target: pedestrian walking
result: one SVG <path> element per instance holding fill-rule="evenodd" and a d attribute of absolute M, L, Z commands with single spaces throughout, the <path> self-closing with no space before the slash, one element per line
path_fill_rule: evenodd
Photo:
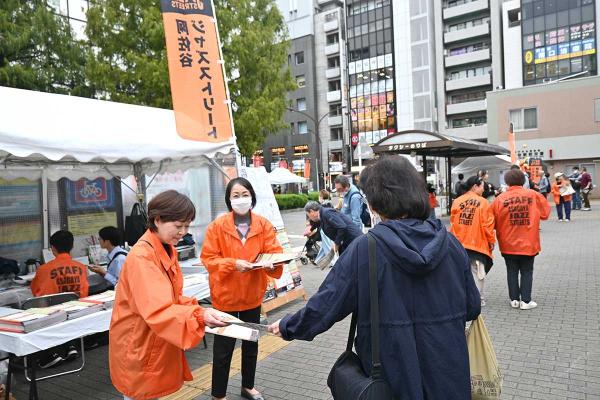
<path fill-rule="evenodd" d="M 463 194 L 463 190 L 464 176 L 461 172 L 459 175 L 458 173 L 458 180 L 454 185 L 454 189 L 455 199 Z"/>
<path fill-rule="evenodd" d="M 572 201 L 571 210 L 581 210 L 582 206 L 581 197 L 581 184 L 580 180 L 581 178 L 581 174 L 577 165 L 572 168 L 572 173 L 568 177 L 571 185 L 574 191 L 572 195 Z"/>
<path fill-rule="evenodd" d="M 541 169 L 538 173 L 539 178 L 538 189 L 541 194 L 542 194 L 546 199 L 549 192 L 550 194 L 551 188 L 551 187 L 549 179 L 549 173 L 545 172 Z"/>
<path fill-rule="evenodd" d="M 489 176 L 488 171 L 486 170 L 482 170 L 480 171 L 479 171 L 478 175 L 481 179 L 483 182 L 483 190 L 482 197 L 486 199 L 491 203 L 494 199 L 496 194 L 497 189 L 492 184 L 488 182 Z M 467 187 L 466 190 L 470 190 Z"/>
<path fill-rule="evenodd" d="M 354 223 L 345 215 L 336 211 L 331 208 L 324 207 L 316 201 L 309 201 L 304 207 L 307 217 L 310 221 L 319 225 L 322 232 L 335 243 L 333 245 L 333 250 L 340 255 L 346 250 L 352 241 L 363 234 L 362 230 L 358 229 Z"/>
<path fill-rule="evenodd" d="M 382 377 L 388 383 L 395 398 L 416 400 L 431 399 L 471 399 L 471 383 L 465 331 L 465 321 L 475 319 L 480 313 L 480 298 L 471 273 L 468 256 L 459 241 L 445 229 L 440 220 L 429 218 L 430 210 L 425 182 L 409 161 L 401 157 L 385 157 L 367 167 L 361 174 L 361 185 L 372 210 L 383 219 L 367 233 L 354 240 L 342 255 L 317 292 L 300 311 L 272 324 L 269 330 L 287 340 L 310 340 L 350 314 L 355 313 L 357 323 L 356 350 L 365 374 L 371 373 L 371 344 L 368 234 L 375 240 L 380 330 L 380 353 Z"/>
<path fill-rule="evenodd" d="M 581 192 L 583 199 L 584 204 L 583 205 L 582 211 L 590 211 L 591 209 L 589 198 L 590 193 L 593 188 L 593 184 L 591 174 L 588 173 L 586 167 L 582 167 L 582 173 L 580 181 L 581 185 Z"/>
<path fill-rule="evenodd" d="M 492 208 L 483 196 L 484 190 L 484 182 L 479 176 L 472 176 L 465 183 L 466 193 L 455 200 L 451 209 L 450 230 L 466 249 L 470 262 L 472 275 L 480 293 L 481 305 L 485 306 L 484 287 L 484 281 L 493 264 L 492 253 L 495 244 L 494 227 L 494 218 Z"/>
<path fill-rule="evenodd" d="M 363 201 L 364 201 L 363 197 L 358 188 L 349 181 L 348 177 L 341 175 L 334 180 L 337 194 L 343 199 L 342 201 L 341 212 L 349 217 L 356 226 L 361 230 L 363 229 L 363 225 L 361 217 Z"/>
<path fill-rule="evenodd" d="M 557 211 L 559 222 L 570 222 L 571 214 L 572 196 L 575 192 L 570 183 L 570 180 L 566 178 L 562 172 L 555 173 L 555 183 L 552 184 L 551 192 L 552 192 Z"/>
<path fill-rule="evenodd" d="M 235 178 L 228 183 L 225 192 L 225 202 L 230 212 L 212 222 L 207 229 L 202 249 L 201 259 L 208 271 L 212 305 L 215 309 L 229 313 L 245 322 L 259 323 L 261 306 L 269 277 L 279 279 L 283 271 L 282 266 L 269 266 L 259 269 L 253 269 L 253 263 L 261 253 L 282 253 L 283 249 L 277 240 L 275 229 L 267 219 L 253 212 L 252 208 L 256 206 L 257 198 L 251 183 L 243 178 Z M 232 357 L 236 343 L 236 339 L 223 336 L 214 336 L 211 396 L 216 399 L 224 399 L 226 395 Z M 254 387 L 258 352 L 258 342 L 242 341 L 242 380 L 241 397 L 252 400 L 263 400 L 262 394 Z"/>
<path fill-rule="evenodd" d="M 524 173 L 516 169 L 506 172 L 504 178 L 506 183 L 509 187 L 507 191 L 498 196 L 492 205 L 494 216 L 496 233 L 500 251 L 506 263 L 507 269 L 507 279 L 510 302 L 511 307 L 527 310 L 537 307 L 537 303 L 532 300 L 533 268 L 536 255 L 541 251 L 539 230 L 540 226 L 540 221 L 548 218 L 550 214 L 550 207 L 548 202 L 540 193 L 522 187 L 525 182 Z"/>
<path fill-rule="evenodd" d="M 119 277 L 109 334 L 109 362 L 111 379 L 116 389 L 123 394 L 125 399 L 145 400 L 158 398 L 175 392 L 180 389 L 184 381 L 189 381 L 193 379 L 183 351 L 197 346 L 203 338 L 205 326 L 225 326 L 213 309 L 202 309 L 197 300 L 182 295 L 183 277 L 174 245 L 187 233 L 190 223 L 195 219 L 195 207 L 189 198 L 173 190 L 169 190 L 154 197 L 148 204 L 148 229 L 129 252 Z"/>

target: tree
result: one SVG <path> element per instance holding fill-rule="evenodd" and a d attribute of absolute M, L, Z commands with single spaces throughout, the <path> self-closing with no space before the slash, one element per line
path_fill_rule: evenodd
<path fill-rule="evenodd" d="M 285 39 L 285 24 L 273 0 L 216 0 L 215 5 L 233 108 L 234 122 L 238 144 L 243 154 L 250 155 L 260 147 L 268 134 L 277 132 L 285 126 L 282 119 L 287 104 L 286 93 L 294 88 L 289 69 L 285 67 L 289 44 Z M 171 108 L 171 100 L 163 25 L 158 0 L 100 0 L 89 8 L 86 32 L 93 50 L 87 64 L 87 75 L 94 90 L 103 97 L 116 101 L 167 108 Z"/>
<path fill-rule="evenodd" d="M 86 96 L 90 96 L 91 92 L 86 85 L 83 66 L 85 62 L 85 46 L 73 37 L 73 32 L 67 20 L 54 14 L 47 6 L 44 0 L 21 1 L 17 0 L 3 0 L 0 4 L 0 85 L 32 90 Z"/>

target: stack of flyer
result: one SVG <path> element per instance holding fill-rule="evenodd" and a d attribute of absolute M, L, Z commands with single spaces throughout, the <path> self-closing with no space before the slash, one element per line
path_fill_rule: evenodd
<path fill-rule="evenodd" d="M 68 320 L 79 318 L 103 310 L 103 305 L 95 303 L 82 301 L 69 301 L 61 304 L 49 307 L 49 309 L 60 310 L 66 312 Z"/>
<path fill-rule="evenodd" d="M 208 278 L 207 274 L 200 273 L 196 273 L 196 274 L 185 275 L 183 278 L 183 287 L 188 287 L 200 284 L 204 284 L 207 283 Z"/>
<path fill-rule="evenodd" d="M 102 309 L 111 309 L 113 306 L 115 298 L 115 290 L 109 290 L 102 293 L 86 297 L 80 299 L 81 302 L 85 302 L 102 305 Z"/>
<path fill-rule="evenodd" d="M 11 310 L 3 309 L 0 318 L 0 331 L 3 331 L 19 333 L 29 333 L 67 320 L 67 313 L 60 310 L 54 310 L 47 308 L 33 308 L 26 310 Z"/>
<path fill-rule="evenodd" d="M 286 264 L 299 258 L 301 256 L 297 253 L 282 253 L 270 254 L 264 253 L 259 255 L 253 264 L 253 269 L 263 268 L 268 265 Z"/>
<path fill-rule="evenodd" d="M 224 327 L 205 327 L 205 331 L 212 334 L 230 337 L 233 338 L 257 342 L 259 338 L 259 332 L 257 329 L 253 329 L 249 327 L 238 325 L 229 325 Z M 238 323 L 242 323 L 244 322 L 230 314 L 218 311 L 219 317 L 223 322 Z"/>

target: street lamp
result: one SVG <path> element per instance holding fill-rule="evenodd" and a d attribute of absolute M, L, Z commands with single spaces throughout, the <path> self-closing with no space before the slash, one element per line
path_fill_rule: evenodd
<path fill-rule="evenodd" d="M 320 183 L 321 179 L 319 173 L 320 167 L 319 169 L 319 164 L 321 157 L 321 145 L 319 131 L 319 127 L 321 123 L 326 117 L 330 115 L 330 112 L 328 112 L 323 115 L 317 120 L 309 114 L 299 110 L 294 109 L 290 107 L 286 107 L 288 111 L 304 115 L 313 122 L 316 143 L 317 147 L 316 160 L 317 184 L 317 191 L 321 190 L 320 189 Z"/>

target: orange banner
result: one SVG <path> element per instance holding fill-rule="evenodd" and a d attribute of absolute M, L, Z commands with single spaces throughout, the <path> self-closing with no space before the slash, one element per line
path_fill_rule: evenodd
<path fill-rule="evenodd" d="M 218 30 L 211 0 L 161 0 L 172 97 L 175 116 L 177 133 L 183 138 L 197 141 L 220 142 L 229 140 L 233 135 L 231 119 L 223 68 L 218 40 Z"/>
<path fill-rule="evenodd" d="M 510 123 L 509 127 L 508 140 L 508 144 L 511 158 L 511 162 L 512 166 L 517 164 L 516 142 L 516 140 L 515 135 L 513 131 L 513 127 L 512 123 Z"/>

